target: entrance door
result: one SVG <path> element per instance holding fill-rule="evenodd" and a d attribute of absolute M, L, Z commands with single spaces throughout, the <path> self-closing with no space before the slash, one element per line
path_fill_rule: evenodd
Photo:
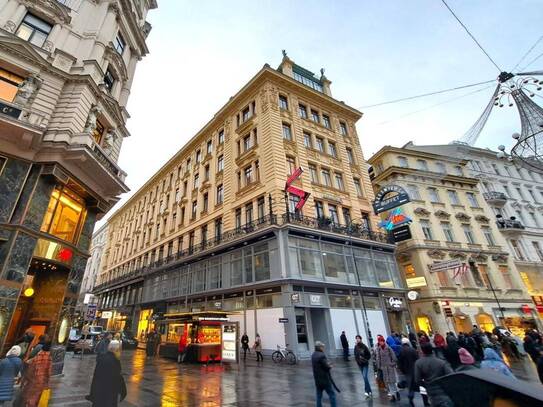
<path fill-rule="evenodd" d="M 330 345 L 325 313 L 327 310 L 320 308 L 311 308 L 310 311 L 312 332 L 314 341 L 320 341 L 324 343 L 327 350 L 331 350 Z"/>
<path fill-rule="evenodd" d="M 307 332 L 307 326 L 306 319 L 305 308 L 295 308 L 296 327 L 297 339 L 297 347 L 298 351 L 304 352 L 309 350 L 309 344 Z"/>
<path fill-rule="evenodd" d="M 472 329 L 472 322 L 469 316 L 463 314 L 459 314 L 454 316 L 454 322 L 456 333 L 459 334 L 460 332 L 467 333 L 465 332 L 470 332 Z"/>

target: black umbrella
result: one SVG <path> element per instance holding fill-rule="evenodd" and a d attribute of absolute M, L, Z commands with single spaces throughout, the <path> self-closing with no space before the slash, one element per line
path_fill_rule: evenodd
<path fill-rule="evenodd" d="M 543 407 L 543 386 L 514 379 L 493 371 L 485 369 L 473 369 L 447 375 L 435 380 L 432 384 L 438 384 L 447 394 L 452 400 L 456 406 L 467 407 L 483 407 L 501 405 L 524 407 Z M 503 404 L 496 404 L 497 399 L 505 399 L 509 403 Z"/>

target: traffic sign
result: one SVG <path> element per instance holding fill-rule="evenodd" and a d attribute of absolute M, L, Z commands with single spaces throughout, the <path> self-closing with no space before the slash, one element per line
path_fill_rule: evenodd
<path fill-rule="evenodd" d="M 429 265 L 429 268 L 431 272 L 445 271 L 445 270 L 454 268 L 459 267 L 463 264 L 458 260 L 450 260 L 448 261 L 434 262 L 433 264 Z"/>

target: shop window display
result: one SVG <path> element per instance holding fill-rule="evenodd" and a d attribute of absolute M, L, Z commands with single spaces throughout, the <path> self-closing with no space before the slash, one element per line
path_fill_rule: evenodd
<path fill-rule="evenodd" d="M 61 239 L 72 243 L 76 243 L 85 218 L 86 213 L 83 199 L 79 197 L 71 191 L 65 188 L 55 188 L 51 196 L 41 229 L 42 232 L 48 233 Z"/>

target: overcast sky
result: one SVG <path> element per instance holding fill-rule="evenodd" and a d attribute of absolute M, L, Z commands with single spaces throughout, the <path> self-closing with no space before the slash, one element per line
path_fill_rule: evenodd
<path fill-rule="evenodd" d="M 290 59 L 316 73 L 323 66 L 332 84 L 332 96 L 365 113 L 357 128 L 366 159 L 385 144 L 400 146 L 411 140 L 417 144 L 444 143 L 460 138 L 479 116 L 490 98 L 493 87 L 470 95 L 464 95 L 492 85 L 486 85 L 407 102 L 372 108 L 362 107 L 384 101 L 495 79 L 499 73 L 463 30 L 439 0 L 374 0 L 340 1 L 300 0 L 204 1 L 158 0 L 159 8 L 150 12 L 147 19 L 154 25 L 148 40 L 150 53 L 139 63 L 128 106 L 131 117 L 127 124 L 132 136 L 124 141 L 119 164 L 128 174 L 126 182 L 131 190 L 109 214 L 118 208 L 178 150 L 266 63 L 276 68 L 281 61 L 281 50 L 286 49 Z M 451 6 L 503 71 L 510 70 L 542 34 L 540 0 L 508 0 L 476 1 L 447 0 Z M 519 129 L 518 115 L 514 107 L 495 110 L 476 146 L 494 148 L 500 144 L 511 145 L 511 134 Z M 520 66 L 522 67 L 543 52 L 542 40 Z M 531 70 L 543 67 L 543 57 L 527 68 Z"/>

